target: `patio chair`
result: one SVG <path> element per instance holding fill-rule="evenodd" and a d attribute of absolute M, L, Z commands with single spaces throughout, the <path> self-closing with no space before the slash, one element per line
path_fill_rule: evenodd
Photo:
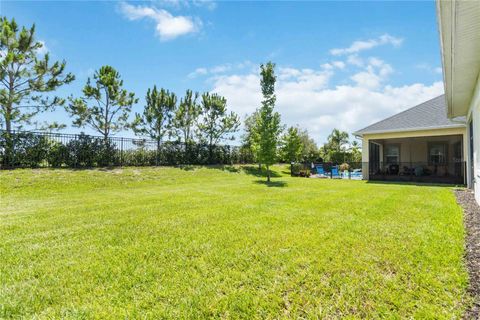
<path fill-rule="evenodd" d="M 325 175 L 325 171 L 324 170 L 323 165 L 317 165 L 316 168 L 316 172 L 317 174 L 322 176 Z"/>
<path fill-rule="evenodd" d="M 337 166 L 333 166 L 331 169 L 331 177 L 334 178 L 341 178 L 341 175 L 339 173 L 338 168 Z"/>
<path fill-rule="evenodd" d="M 418 176 L 423 176 L 424 174 L 424 170 L 422 166 L 418 166 L 414 168 L 414 172 L 415 176 L 420 177 Z"/>

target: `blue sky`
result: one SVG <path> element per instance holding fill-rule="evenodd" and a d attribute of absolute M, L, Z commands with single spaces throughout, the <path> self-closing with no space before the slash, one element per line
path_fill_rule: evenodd
<path fill-rule="evenodd" d="M 172 90 L 180 96 L 188 88 L 198 91 L 214 91 L 226 96 L 230 108 L 242 116 L 253 111 L 260 103 L 258 64 L 270 60 L 277 64 L 278 84 L 277 108 L 284 123 L 308 129 L 317 142 L 322 143 L 332 128 L 337 127 L 350 132 L 435 96 L 443 93 L 439 43 L 434 2 L 228 2 L 171 0 L 146 2 L 132 1 L 119 2 L 111 1 L 86 2 L 0 1 L 1 15 L 14 18 L 22 25 L 37 24 L 37 39 L 44 42 L 53 59 L 66 59 L 68 70 L 76 75 L 76 82 L 59 90 L 60 96 L 79 95 L 82 87 L 94 70 L 105 64 L 111 65 L 118 69 L 124 80 L 125 88 L 135 92 L 141 100 L 133 109 L 139 112 L 143 107 L 143 97 L 148 87 L 155 85 Z M 53 119 L 70 125 L 70 121 L 61 109 L 51 115 L 42 115 L 42 119 Z M 81 129 L 67 128 L 65 132 L 77 132 Z M 121 136 L 132 136 L 127 131 Z"/>

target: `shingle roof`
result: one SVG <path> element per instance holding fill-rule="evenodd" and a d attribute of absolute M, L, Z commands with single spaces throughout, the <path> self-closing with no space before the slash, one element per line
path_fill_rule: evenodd
<path fill-rule="evenodd" d="M 354 135 L 360 136 L 371 133 L 392 132 L 396 132 L 417 130 L 438 128 L 459 127 L 465 126 L 463 123 L 455 122 L 447 118 L 447 112 L 445 95 L 441 95 L 404 111 L 387 118 L 355 132 Z"/>

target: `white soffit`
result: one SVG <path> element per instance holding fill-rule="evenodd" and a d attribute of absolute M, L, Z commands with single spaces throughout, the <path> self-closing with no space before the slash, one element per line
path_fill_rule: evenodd
<path fill-rule="evenodd" d="M 449 117 L 457 117 L 467 115 L 469 107 L 480 71 L 480 0 L 437 0 L 437 11 L 441 42 L 442 52 L 442 58 L 445 88 L 447 99 L 447 113 Z"/>

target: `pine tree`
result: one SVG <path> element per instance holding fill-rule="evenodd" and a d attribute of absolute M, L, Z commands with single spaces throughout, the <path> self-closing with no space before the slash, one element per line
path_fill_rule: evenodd
<path fill-rule="evenodd" d="M 112 66 L 102 66 L 93 76 L 93 85 L 89 77 L 83 91 L 83 97 L 74 99 L 70 96 L 70 104 L 66 107 L 66 111 L 74 118 L 73 123 L 75 126 L 82 127 L 88 126 L 102 135 L 105 141 L 109 139 L 110 134 L 128 128 L 128 118 L 133 104 L 138 101 L 133 92 L 129 92 L 123 88 L 123 82 L 119 73 Z"/>
<path fill-rule="evenodd" d="M 157 141 L 157 152 L 160 152 L 161 144 L 164 137 L 168 134 L 172 124 L 173 117 L 177 103 L 177 98 L 174 93 L 162 88 L 158 91 L 155 85 L 152 90 L 148 89 L 145 99 L 146 99 L 146 104 L 142 114 L 136 113 L 135 118 L 131 126 L 133 131 L 138 135 L 148 136 Z"/>
<path fill-rule="evenodd" d="M 177 137 L 183 140 L 185 148 L 185 159 L 188 160 L 189 153 L 190 149 L 189 147 L 193 140 L 193 135 L 199 116 L 201 112 L 201 109 L 197 102 L 198 97 L 198 93 L 194 94 L 191 90 L 187 90 L 185 95 L 180 101 L 179 106 L 176 111 L 174 116 L 173 123 L 173 128 Z"/>
<path fill-rule="evenodd" d="M 233 133 L 237 132 L 240 125 L 240 121 L 238 115 L 233 112 L 227 113 L 227 102 L 225 98 L 215 94 L 204 93 L 202 96 L 201 109 L 202 107 L 202 121 L 198 124 L 198 128 L 201 139 L 208 144 L 209 154 L 209 161 L 212 162 L 212 157 L 213 147 L 229 135 L 231 140 L 234 138 Z"/>
<path fill-rule="evenodd" d="M 9 165 L 13 150 L 11 133 L 14 125 L 20 127 L 25 124 L 31 124 L 33 117 L 39 113 L 53 109 L 64 104 L 65 100 L 57 96 L 46 96 L 45 94 L 54 91 L 58 88 L 73 81 L 75 77 L 70 73 L 65 73 L 66 61 L 51 63 L 48 52 L 42 58 L 39 52 L 43 46 L 42 42 L 35 40 L 35 24 L 29 29 L 24 27 L 20 29 L 14 19 L 10 20 L 4 17 L 0 19 L 0 124 L 5 125 L 6 135 L 5 156 L 4 160 L 6 165 Z"/>

